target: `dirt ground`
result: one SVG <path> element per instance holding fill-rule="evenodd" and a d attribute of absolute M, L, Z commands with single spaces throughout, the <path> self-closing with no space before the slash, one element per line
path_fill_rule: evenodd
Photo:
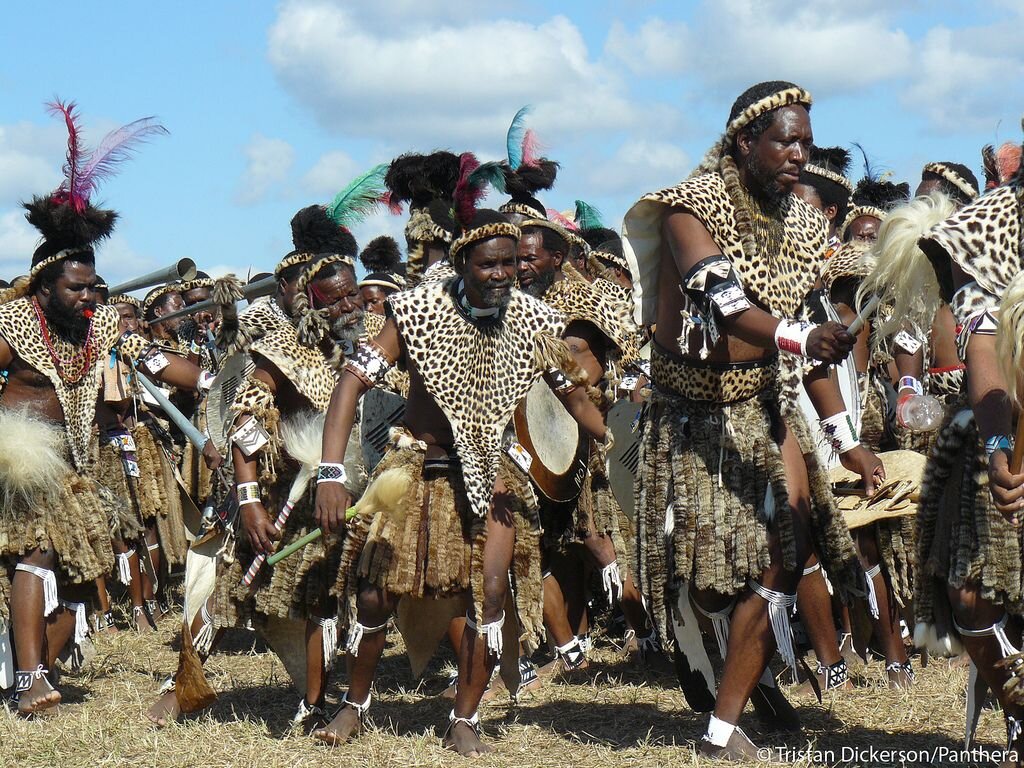
<path fill-rule="evenodd" d="M 61 687 L 64 699 L 57 715 L 28 722 L 0 711 L 0 766 L 151 766 L 161 768 L 204 766 L 404 766 L 462 766 L 468 761 L 442 749 L 440 738 L 451 703 L 439 697 L 446 658 L 436 659 L 423 683 L 412 680 L 398 634 L 392 631 L 376 689 L 370 730 L 350 745 L 331 750 L 288 728 L 299 699 L 280 662 L 249 633 L 235 632 L 208 664 L 208 678 L 221 695 L 211 709 L 159 731 L 141 719 L 161 683 L 176 667 L 178 614 L 170 615 L 155 635 L 139 636 L 127 631 L 96 639 L 97 656 L 81 671 L 64 676 Z M 499 751 L 477 761 L 481 767 L 578 766 L 582 768 L 709 764 L 693 751 L 708 719 L 689 710 L 667 663 L 653 670 L 621 656 L 608 638 L 598 638 L 591 668 L 552 682 L 515 705 L 504 694 L 481 709 L 484 735 Z M 949 752 L 962 747 L 967 669 L 933 659 L 911 691 L 890 690 L 882 684 L 883 664 L 877 661 L 852 671 L 856 689 L 827 697 L 823 705 L 791 695 L 805 727 L 802 735 L 783 737 L 763 732 L 749 710 L 741 724 L 756 743 L 793 764 L 882 765 L 971 765 Z M 1000 712 L 986 708 L 979 729 L 980 742 L 993 750 L 1003 746 L 1005 733 Z M 329 696 L 331 708 L 343 693 L 343 673 L 335 673 Z"/>

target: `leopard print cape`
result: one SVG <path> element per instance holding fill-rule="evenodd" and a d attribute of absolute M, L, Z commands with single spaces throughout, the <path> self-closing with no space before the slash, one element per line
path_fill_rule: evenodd
<path fill-rule="evenodd" d="M 62 409 L 72 459 L 76 468 L 81 471 L 89 466 L 91 458 L 92 429 L 101 381 L 101 369 L 108 363 L 110 350 L 118 345 L 122 355 L 133 359 L 150 347 L 150 342 L 134 334 L 127 334 L 120 340 L 119 317 L 115 306 L 97 305 L 93 319 L 93 343 L 97 356 L 90 368 L 77 383 L 70 384 L 63 381 L 43 340 L 41 328 L 30 298 L 24 297 L 0 305 L 0 335 L 8 344 L 15 355 L 34 369 L 47 377 L 54 388 Z M 62 358 L 69 359 L 83 349 L 50 335 L 52 344 Z"/>
<path fill-rule="evenodd" d="M 517 405 L 542 374 L 558 365 L 559 351 L 569 356 L 561 339 L 566 323 L 547 305 L 515 289 L 499 322 L 473 323 L 457 308 L 454 293 L 455 279 L 443 283 L 424 281 L 418 287 L 392 295 L 387 302 L 404 344 L 408 361 L 419 372 L 427 391 L 448 419 L 454 435 L 455 448 L 463 466 L 466 490 L 474 515 L 487 516 L 500 460 L 502 435 Z"/>
<path fill-rule="evenodd" d="M 569 263 L 562 266 L 563 279 L 556 281 L 545 293 L 542 300 L 561 314 L 568 325 L 575 321 L 584 321 L 592 324 L 610 341 L 617 351 L 615 362 L 622 368 L 639 360 L 639 333 L 629 314 L 629 308 L 622 303 L 613 301 L 588 282 Z"/>
<path fill-rule="evenodd" d="M 920 247 L 933 260 L 945 256 L 951 259 L 983 289 L 994 296 L 1001 296 L 1010 281 L 1024 269 L 1024 225 L 1022 221 L 1024 213 L 1019 190 L 1012 186 L 1005 186 L 987 193 L 934 227 L 920 240 Z"/>
<path fill-rule="evenodd" d="M 827 222 L 817 210 L 794 195 L 787 196 L 782 203 L 784 234 L 778 253 L 761 253 L 755 262 L 745 256 L 736 223 L 736 212 L 721 176 L 715 172 L 689 178 L 672 187 L 645 195 L 627 213 L 623 227 L 623 248 L 634 279 L 635 316 L 640 325 L 656 324 L 659 271 L 663 260 L 672 258 L 661 231 L 664 218 L 675 209 L 683 209 L 695 216 L 705 227 L 722 252 L 732 263 L 749 298 L 779 318 L 795 318 L 824 265 L 824 255 L 828 239 Z"/>

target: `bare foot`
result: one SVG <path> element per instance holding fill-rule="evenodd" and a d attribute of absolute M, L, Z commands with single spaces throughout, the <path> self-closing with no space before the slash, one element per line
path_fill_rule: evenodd
<path fill-rule="evenodd" d="M 158 727 L 163 728 L 171 722 L 176 721 L 180 713 L 180 708 L 175 691 L 171 690 L 161 696 L 153 706 L 147 711 L 146 716 L 149 721 Z"/>
<path fill-rule="evenodd" d="M 133 609 L 133 614 L 132 618 L 135 629 L 140 634 L 148 634 L 157 630 L 147 615 L 143 606 L 135 606 Z"/>
<path fill-rule="evenodd" d="M 326 727 L 314 731 L 311 736 L 332 746 L 344 744 L 359 734 L 362 729 L 362 722 L 358 712 L 355 708 L 349 705 L 344 705 Z"/>
<path fill-rule="evenodd" d="M 52 688 L 47 680 L 43 677 L 33 677 L 32 687 L 19 693 L 18 702 L 18 715 L 29 716 L 42 712 L 59 704 L 61 700 L 60 692 Z"/>
<path fill-rule="evenodd" d="M 494 751 L 494 747 L 487 744 L 482 741 L 474 728 L 463 722 L 456 722 L 449 729 L 443 741 L 445 746 L 464 757 L 478 757 Z"/>
<path fill-rule="evenodd" d="M 890 688 L 904 689 L 912 687 L 914 683 L 914 678 L 908 663 L 907 667 L 891 665 L 887 667 L 886 671 Z"/>

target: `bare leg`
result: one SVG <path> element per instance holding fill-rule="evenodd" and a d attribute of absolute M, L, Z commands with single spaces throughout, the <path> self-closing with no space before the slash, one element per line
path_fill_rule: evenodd
<path fill-rule="evenodd" d="M 346 697 L 346 702 L 325 728 L 314 731 L 314 737 L 332 745 L 343 744 L 358 733 L 361 726 L 360 714 L 354 705 L 368 704 L 372 685 L 380 658 L 384 650 L 386 639 L 386 631 L 376 631 L 363 633 L 355 653 L 350 652 L 347 657 L 348 670 L 350 682 Z M 386 623 L 396 608 L 397 602 L 390 594 L 376 587 L 363 583 L 357 599 L 357 610 L 358 622 L 365 627 L 377 627 Z"/>
<path fill-rule="evenodd" d="M 140 633 L 146 633 L 154 630 L 145 614 L 143 592 L 142 573 L 138 553 L 134 547 L 116 538 L 113 542 L 114 553 L 120 558 L 127 558 L 128 568 L 130 575 L 130 581 L 128 589 L 132 604 L 132 618 L 136 630 Z"/>
<path fill-rule="evenodd" d="M 317 621 L 307 620 L 306 627 L 306 668 L 307 684 L 305 694 L 306 703 L 315 706 L 322 706 L 326 685 L 326 662 L 323 651 L 323 628 Z"/>
<path fill-rule="evenodd" d="M 877 602 L 879 616 L 874 622 L 875 636 L 885 655 L 887 666 L 893 664 L 906 664 L 908 658 L 899 627 L 899 616 L 890 586 L 883 567 L 872 579 Z M 863 568 L 867 571 L 879 565 L 880 561 L 874 528 L 863 527 L 854 531 L 856 547 Z M 905 687 L 913 682 L 905 670 L 888 670 L 889 683 L 895 687 Z"/>
<path fill-rule="evenodd" d="M 642 601 L 640 593 L 632 578 L 632 574 L 627 574 L 626 578 L 622 580 L 622 591 L 618 598 L 628 625 L 638 635 L 648 635 L 650 627 L 647 614 Z M 587 551 L 598 569 L 602 569 L 617 561 L 617 556 L 612 539 L 603 533 L 597 533 L 587 537 L 585 544 Z"/>
<path fill-rule="evenodd" d="M 160 727 L 164 727 L 169 722 L 176 720 L 180 714 L 180 706 L 174 689 L 162 694 L 146 713 L 147 720 Z M 190 637 L 195 638 L 204 627 L 204 620 L 201 610 L 195 616 L 190 626 L 183 621 L 182 626 L 182 633 L 188 632 Z M 223 633 L 223 629 L 217 629 L 210 646 L 211 653 L 216 646 Z M 200 660 L 204 662 L 209 654 L 199 653 Z"/>
<path fill-rule="evenodd" d="M 735 725 L 776 648 L 776 641 L 769 621 L 768 602 L 746 588 L 738 597 L 731 616 L 728 648 L 714 713 L 719 720 Z M 792 433 L 787 430 L 781 447 L 785 468 L 790 510 L 794 521 L 797 563 L 802 565 L 811 554 L 807 524 L 810 513 L 810 497 L 805 460 Z M 798 585 L 800 573 L 782 569 L 783 558 L 778 535 L 769 527 L 769 547 L 772 564 L 762 573 L 760 585 L 774 591 L 792 595 Z M 708 741 L 702 741 L 701 750 L 718 755 L 722 750 L 716 750 Z M 708 610 L 713 610 L 698 593 L 693 599 Z M 755 756 L 741 751 L 740 756 Z"/>
<path fill-rule="evenodd" d="M 842 659 L 837 640 L 832 610 L 832 603 L 824 577 L 819 567 L 801 577 L 797 587 L 797 603 L 805 628 L 819 664 L 825 667 L 831 667 Z M 812 554 L 805 563 L 805 571 L 818 565 L 817 555 Z M 818 672 L 820 689 L 825 690 L 828 674 L 823 670 Z M 847 688 L 853 687 L 848 680 L 840 687 Z"/>
<path fill-rule="evenodd" d="M 146 526 L 145 537 L 145 543 L 148 556 L 153 569 L 153 573 L 160 579 L 161 567 L 161 554 L 155 521 L 149 521 Z M 151 577 L 148 569 L 142 569 L 142 590 L 144 599 L 151 617 L 154 623 L 164 616 L 156 601 L 157 586 Z"/>
<path fill-rule="evenodd" d="M 106 576 L 104 575 L 99 577 L 95 580 L 98 612 L 101 616 L 95 618 L 103 628 L 99 631 L 106 634 L 112 634 L 118 632 L 117 627 L 113 624 L 111 614 L 111 604 L 106 582 Z"/>
<path fill-rule="evenodd" d="M 1005 716 L 1020 720 L 1024 717 L 1024 707 L 1014 702 L 1004 691 L 1004 685 L 1009 678 L 1009 672 L 995 665 L 1005 657 L 996 636 L 971 637 L 962 635 L 961 640 L 975 666 L 998 700 Z M 1005 614 L 1005 609 L 982 598 L 973 585 L 966 585 L 962 589 L 947 588 L 956 623 L 963 628 L 976 630 L 988 628 L 1000 621 Z M 1021 639 L 1007 626 L 1008 639 L 1019 647 Z M 1011 752 L 1016 749 L 1020 758 L 1021 742 L 1009 745 Z M 1019 765 L 1022 763 L 1010 760 L 1002 765 Z"/>
<path fill-rule="evenodd" d="M 479 625 L 490 624 L 502 619 L 508 587 L 508 574 L 514 550 L 515 530 L 511 509 L 512 499 L 500 478 L 496 485 L 487 524 L 487 534 L 483 562 L 483 616 L 476 619 Z M 475 716 L 498 657 L 481 635 L 467 626 L 459 656 L 459 686 L 453 710 L 454 718 L 470 719 Z M 461 755 L 475 757 L 494 750 L 482 741 L 474 728 L 460 719 L 450 725 L 444 740 L 445 744 Z"/>
<path fill-rule="evenodd" d="M 42 580 L 32 573 L 15 570 L 11 592 L 11 614 L 14 644 L 17 656 L 19 670 L 33 671 L 41 666 L 46 668 L 48 654 L 46 646 L 46 621 L 43 616 L 44 606 L 44 586 Z M 19 695 L 18 710 L 20 714 L 31 714 L 54 706 L 61 701 L 60 692 L 51 689 L 45 681 L 33 677 L 31 688 Z M 21 563 L 53 571 L 56 566 L 56 558 L 51 548 L 45 552 L 36 548 L 20 559 Z"/>

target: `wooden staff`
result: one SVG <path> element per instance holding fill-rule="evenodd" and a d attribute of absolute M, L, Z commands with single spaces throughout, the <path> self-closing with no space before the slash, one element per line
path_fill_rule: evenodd
<path fill-rule="evenodd" d="M 318 528 L 311 531 L 304 536 L 288 545 L 283 549 L 271 555 L 267 558 L 267 562 L 272 566 L 295 553 L 309 544 L 322 537 L 323 533 L 322 529 Z M 357 513 L 355 506 L 347 508 L 345 517 L 347 522 L 355 518 Z"/>

